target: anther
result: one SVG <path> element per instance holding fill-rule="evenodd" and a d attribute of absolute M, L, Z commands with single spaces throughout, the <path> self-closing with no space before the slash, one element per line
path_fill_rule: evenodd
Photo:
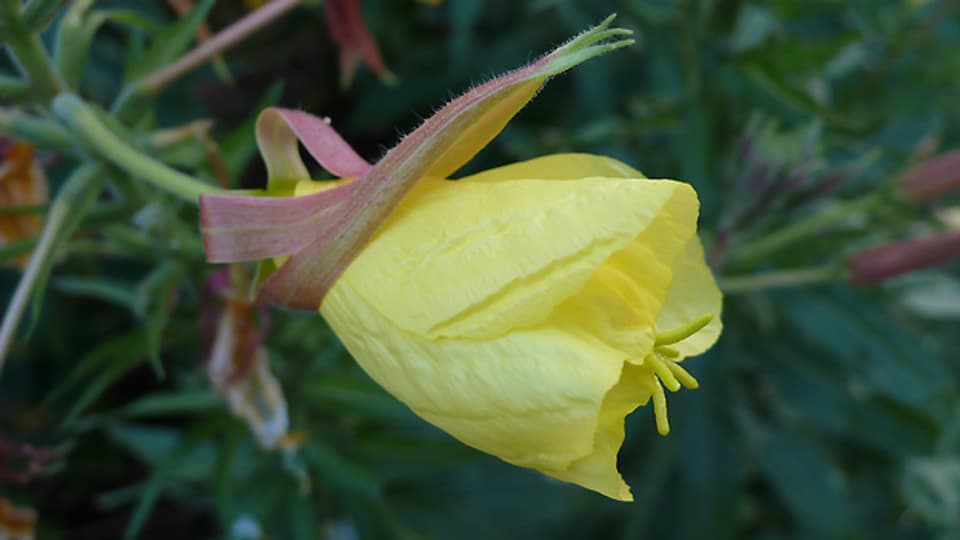
<path fill-rule="evenodd" d="M 698 381 L 688 372 L 678 364 L 674 362 L 666 362 L 667 366 L 685 388 L 693 390 L 699 387 Z"/>
<path fill-rule="evenodd" d="M 655 347 L 654 352 L 659 355 L 663 357 L 670 358 L 675 358 L 679 356 L 679 351 L 671 347 L 665 346 L 658 346 L 660 347 Z"/>
<path fill-rule="evenodd" d="M 650 377 L 653 385 L 653 397 L 655 417 L 658 433 L 663 436 L 669 435 L 670 427 L 667 415 L 666 395 L 663 388 L 656 376 L 650 373 Z"/>
<path fill-rule="evenodd" d="M 679 390 L 681 385 L 670 369 L 667 365 L 673 362 L 664 362 L 654 354 L 650 354 L 645 358 L 644 362 L 659 378 L 671 392 L 675 392 Z"/>

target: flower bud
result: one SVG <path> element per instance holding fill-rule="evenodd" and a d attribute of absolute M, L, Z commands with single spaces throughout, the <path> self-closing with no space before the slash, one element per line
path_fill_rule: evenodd
<path fill-rule="evenodd" d="M 907 170 L 899 179 L 900 186 L 908 199 L 915 202 L 927 202 L 943 196 L 952 191 L 960 190 L 960 150 L 955 150 L 935 158 L 920 163 Z"/>
<path fill-rule="evenodd" d="M 949 231 L 892 243 L 854 253 L 846 262 L 851 274 L 851 281 L 861 284 L 876 283 L 917 270 L 938 266 L 960 256 L 960 231 Z"/>
<path fill-rule="evenodd" d="M 394 77 L 385 66 L 375 40 L 367 28 L 361 12 L 358 0 L 327 0 L 324 4 L 327 24 L 333 39 L 337 44 L 340 50 L 340 69 L 342 86 L 348 87 L 352 81 L 357 62 L 362 62 L 380 77 L 383 82 L 389 84 L 394 81 Z"/>

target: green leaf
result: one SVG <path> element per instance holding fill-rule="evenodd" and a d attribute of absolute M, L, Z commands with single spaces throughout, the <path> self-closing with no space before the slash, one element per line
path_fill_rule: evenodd
<path fill-rule="evenodd" d="M 259 112 L 264 109 L 275 105 L 279 102 L 285 85 L 281 79 L 272 84 L 260 98 L 255 106 L 250 110 L 254 112 L 249 115 L 236 127 L 220 138 L 220 149 L 226 163 L 230 178 L 235 180 L 240 178 L 249 161 L 256 152 L 255 128 Z"/>
<path fill-rule="evenodd" d="M 375 499 L 380 493 L 382 488 L 376 476 L 358 464 L 349 461 L 332 447 L 317 441 L 312 441 L 301 450 L 310 467 L 316 470 L 318 477 L 339 491 Z"/>
<path fill-rule="evenodd" d="M 13 101 L 22 99 L 28 96 L 29 92 L 29 86 L 27 82 L 18 77 L 11 76 L 0 74 L 0 99 L 9 100 Z"/>
<path fill-rule="evenodd" d="M 38 242 L 36 238 L 26 238 L 3 244 L 0 248 L 0 262 L 4 262 L 24 254 L 32 251 L 36 246 Z"/>
<path fill-rule="evenodd" d="M 100 10 L 88 12 L 94 0 L 79 0 L 70 4 L 58 28 L 54 45 L 54 61 L 67 86 L 74 90 L 78 89 L 93 40 L 100 27 L 108 21 L 139 29 L 151 34 L 159 32 L 161 27 L 135 11 L 125 10 Z"/>
<path fill-rule="evenodd" d="M 87 17 L 87 13 L 94 0 L 78 0 L 71 3 L 63 17 L 57 30 L 54 48 L 54 62 L 68 88 L 77 89 L 93 38 L 99 26 L 105 19 Z"/>
<path fill-rule="evenodd" d="M 192 42 L 197 30 L 204 21 L 212 8 L 215 4 L 215 0 L 200 0 L 190 12 L 169 26 L 157 35 L 149 47 L 133 61 L 128 64 L 128 72 L 125 79 L 129 82 L 135 81 L 148 74 L 167 65 L 185 52 Z"/>
<path fill-rule="evenodd" d="M 331 375 L 307 382 L 304 388 L 304 396 L 306 400 L 320 408 L 333 408 L 344 413 L 356 413 L 369 417 L 392 421 L 409 421 L 414 419 L 413 413 L 399 402 L 368 381 L 364 382 L 351 378 Z"/>
<path fill-rule="evenodd" d="M 163 333 L 175 304 L 175 297 L 177 286 L 183 275 L 183 268 L 177 263 L 169 260 L 163 262 L 154 269 L 137 287 L 134 311 L 144 319 L 148 351 L 148 357 L 153 368 L 158 377 L 162 379 L 164 375 L 164 370 L 160 354 L 162 342 Z"/>
<path fill-rule="evenodd" d="M 25 26 L 38 34 L 42 32 L 58 14 L 68 0 L 30 0 L 24 7 L 22 11 L 22 16 Z"/>
<path fill-rule="evenodd" d="M 845 485 L 846 478 L 841 467 L 832 461 L 823 449 L 793 429 L 778 429 L 771 426 L 757 433 L 757 438 L 752 445 L 753 458 L 778 495 L 804 530 L 822 538 L 840 538 L 851 532 L 850 527 L 851 515 L 847 503 L 848 497 Z"/>
<path fill-rule="evenodd" d="M 193 425 L 188 431 L 178 438 L 176 444 L 162 459 L 152 472 L 137 504 L 133 511 L 123 538 L 132 539 L 138 536 L 149 515 L 157 501 L 164 486 L 175 470 L 193 454 L 194 450 L 210 438 L 214 427 L 208 422 L 201 422 Z"/>
<path fill-rule="evenodd" d="M 176 391 L 152 393 L 123 407 L 117 412 L 118 416 L 125 418 L 132 418 L 148 416 L 181 415 L 194 414 L 222 408 L 222 402 L 216 394 L 210 390 L 176 390 Z"/>
<path fill-rule="evenodd" d="M 78 396 L 73 398 L 69 409 L 59 424 L 64 428 L 71 426 L 90 405 L 112 384 L 139 364 L 141 358 L 146 352 L 146 340 L 145 331 L 141 328 L 105 341 L 80 358 L 75 368 L 51 391 L 46 400 L 48 403 L 58 401 L 69 389 L 78 387 L 83 388 Z"/>
<path fill-rule="evenodd" d="M 119 282 L 115 279 L 92 277 L 70 276 L 58 277 L 54 282 L 54 287 L 59 290 L 70 295 L 87 297 L 115 304 L 133 312 L 136 296 L 132 287 Z"/>
<path fill-rule="evenodd" d="M 30 335 L 35 328 L 38 321 L 47 283 L 56 257 L 76 230 L 86 213 L 99 196 L 105 181 L 105 170 L 96 165 L 84 165 L 74 171 L 57 194 L 46 220 L 43 236 L 52 235 L 48 248 L 37 255 L 43 257 L 33 285 L 30 316 L 25 334 Z"/>

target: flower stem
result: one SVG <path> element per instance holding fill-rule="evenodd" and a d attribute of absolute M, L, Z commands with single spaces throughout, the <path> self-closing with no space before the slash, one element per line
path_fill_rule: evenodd
<path fill-rule="evenodd" d="M 63 83 L 41 42 L 39 36 L 31 32 L 22 19 L 19 0 L 0 0 L 0 27 L 3 31 L 3 39 L 8 49 L 22 73 L 29 82 L 32 95 L 45 100 L 52 98 L 64 88 Z"/>
<path fill-rule="evenodd" d="M 29 86 L 26 81 L 16 77 L 0 74 L 0 100 L 19 100 L 25 97 L 29 94 Z"/>
<path fill-rule="evenodd" d="M 71 134 L 55 121 L 31 115 L 15 110 L 0 107 L 0 135 L 9 135 L 13 138 L 31 142 L 37 146 L 71 154 L 77 150 Z"/>
<path fill-rule="evenodd" d="M 731 263 L 740 266 L 755 262 L 782 250 L 798 241 L 805 239 L 815 234 L 823 228 L 849 218 L 853 214 L 869 209 L 884 199 L 887 195 L 883 190 L 839 204 L 775 231 L 751 243 L 735 249 Z"/>
<path fill-rule="evenodd" d="M 23 273 L 4 315 L 0 331 L 0 373 L 14 339 L 18 325 L 26 308 L 34 294 L 35 287 L 49 270 L 57 249 L 78 223 L 83 213 L 96 197 L 103 183 L 103 170 L 101 166 L 88 164 L 80 167 L 68 178 L 46 217 L 44 228 L 31 257 Z"/>
<path fill-rule="evenodd" d="M 179 172 L 141 152 L 121 139 L 104 124 L 90 106 L 73 94 L 62 94 L 54 100 L 53 108 L 55 112 L 79 137 L 83 141 L 91 146 L 100 157 L 116 165 L 134 177 L 140 177 L 160 188 L 186 201 L 198 204 L 199 194 L 219 191 L 214 187 Z"/>
<path fill-rule="evenodd" d="M 838 280 L 844 275 L 838 267 L 831 265 L 817 267 L 765 272 L 751 275 L 724 277 L 718 277 L 718 285 L 725 294 L 738 294 L 778 288 L 796 287 L 829 282 Z"/>
<path fill-rule="evenodd" d="M 166 66 L 147 76 L 142 84 L 143 91 L 154 92 L 158 91 L 174 80 L 204 63 L 221 52 L 231 47 L 298 5 L 303 0 L 274 0 L 267 3 L 218 33 L 189 52 L 170 65 Z"/>

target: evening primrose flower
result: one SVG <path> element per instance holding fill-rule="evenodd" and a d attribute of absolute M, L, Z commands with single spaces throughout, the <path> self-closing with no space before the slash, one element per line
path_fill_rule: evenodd
<path fill-rule="evenodd" d="M 372 166 L 355 154 L 326 121 L 295 111 L 268 109 L 258 122 L 258 141 L 270 175 L 267 198 L 231 195 L 203 196 L 201 209 L 208 259 L 217 262 L 261 259 L 261 295 L 277 304 L 319 310 L 366 373 L 420 416 L 476 449 L 623 501 L 632 497 L 615 464 L 624 436 L 624 416 L 652 400 L 658 431 L 668 433 L 665 389 L 696 388 L 698 382 L 681 366 L 685 358 L 709 349 L 720 333 L 721 296 L 707 267 L 696 231 L 698 203 L 694 189 L 682 182 L 646 179 L 639 171 L 611 158 L 581 154 L 551 155 L 451 181 L 446 179 L 483 147 L 540 88 L 546 78 L 626 41 L 603 42 L 626 31 L 607 28 L 609 20 L 542 59 L 474 89 L 447 105 Z M 324 167 L 342 179 L 334 182 L 310 182 L 297 150 L 298 139 Z"/>

